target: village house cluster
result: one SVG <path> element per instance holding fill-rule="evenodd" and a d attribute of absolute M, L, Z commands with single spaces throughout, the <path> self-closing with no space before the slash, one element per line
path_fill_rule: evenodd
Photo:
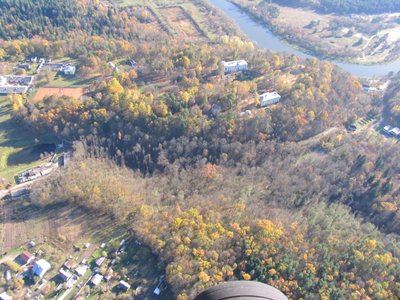
<path fill-rule="evenodd" d="M 43 176 L 50 174 L 53 170 L 53 168 L 54 168 L 52 163 L 46 163 L 48 164 L 41 165 L 28 170 L 21 173 L 17 175 L 17 180 L 19 184 L 31 181 Z"/>
<path fill-rule="evenodd" d="M 29 92 L 33 85 L 35 79 L 35 75 L 21 76 L 23 75 L 0 75 L 0 95 L 19 94 L 25 94 Z M 71 76 L 75 75 L 76 71 L 76 66 L 68 63 L 52 63 L 50 59 L 40 58 L 35 57 L 27 59 L 24 63 L 17 64 L 17 68 L 26 70 L 31 72 L 32 68 L 31 64 L 36 64 L 36 69 L 32 72 L 37 75 L 40 71 L 48 69 L 55 72 L 59 72 L 66 76 Z"/>
<path fill-rule="evenodd" d="M 20 94 L 27 93 L 31 86 L 33 82 L 34 77 L 32 76 L 22 76 L 11 75 L 7 76 L 0 76 L 0 94 Z"/>
<path fill-rule="evenodd" d="M 226 76 L 243 72 L 248 71 L 249 67 L 247 61 L 243 60 L 226 61 L 222 61 L 221 64 L 223 67 L 225 77 Z M 275 91 L 265 92 L 260 94 L 259 99 L 259 103 L 260 107 L 267 107 L 279 103 L 281 100 L 281 96 Z M 212 114 L 217 116 L 220 112 L 221 108 L 217 103 L 212 109 Z"/>

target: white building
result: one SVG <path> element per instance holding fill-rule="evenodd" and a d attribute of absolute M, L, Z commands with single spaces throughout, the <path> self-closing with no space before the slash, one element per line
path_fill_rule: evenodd
<path fill-rule="evenodd" d="M 390 130 L 390 134 L 392 134 L 392 135 L 397 137 L 400 136 L 400 129 L 396 127 Z"/>
<path fill-rule="evenodd" d="M 89 267 L 85 265 L 81 265 L 77 267 L 75 271 L 77 274 L 77 275 L 81 277 L 84 276 L 88 268 Z"/>
<path fill-rule="evenodd" d="M 75 75 L 76 69 L 76 67 L 71 65 L 67 65 L 69 66 L 65 66 L 63 71 L 65 75 Z"/>
<path fill-rule="evenodd" d="M 62 279 L 66 282 L 72 277 L 72 273 L 70 271 L 63 268 L 62 267 L 59 271 L 59 274 Z"/>
<path fill-rule="evenodd" d="M 40 277 L 43 277 L 45 273 L 49 270 L 50 270 L 51 266 L 46 260 L 42 259 L 38 260 L 40 261 L 35 262 L 35 263 L 32 270 L 34 274 Z"/>
<path fill-rule="evenodd" d="M 95 264 L 96 262 L 96 265 L 100 267 L 102 265 L 106 258 L 104 257 L 98 257 L 100 258 L 96 259 Z"/>
<path fill-rule="evenodd" d="M 0 76 L 0 86 L 2 86 L 6 85 L 7 81 L 6 77 L 2 76 Z"/>
<path fill-rule="evenodd" d="M 102 275 L 98 274 L 97 274 L 93 276 L 91 280 L 92 285 L 96 286 L 102 281 L 103 277 Z"/>
<path fill-rule="evenodd" d="M 392 127 L 388 125 L 383 128 L 384 133 L 389 134 L 392 129 Z"/>
<path fill-rule="evenodd" d="M 4 292 L 0 294 L 0 300 L 12 300 L 12 297 L 5 292 Z"/>
<path fill-rule="evenodd" d="M 224 72 L 225 74 L 238 72 L 246 70 L 248 70 L 248 63 L 244 60 L 237 60 L 235 61 L 227 61 L 229 62 L 223 61 L 221 63 L 224 68 Z"/>
<path fill-rule="evenodd" d="M 260 101 L 260 106 L 263 107 L 264 107 L 275 104 L 279 102 L 280 102 L 281 96 L 276 92 L 270 92 L 272 93 L 267 93 L 261 94 L 259 99 Z"/>
<path fill-rule="evenodd" d="M 118 285 L 118 288 L 122 290 L 127 291 L 131 288 L 131 285 L 126 282 L 122 280 L 121 280 Z"/>

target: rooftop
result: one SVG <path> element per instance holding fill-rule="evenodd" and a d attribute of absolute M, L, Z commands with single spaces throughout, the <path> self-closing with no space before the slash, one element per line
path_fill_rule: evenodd
<path fill-rule="evenodd" d="M 270 92 L 261 94 L 260 97 L 268 99 L 274 99 L 278 97 L 282 97 L 275 91 L 274 92 Z"/>
<path fill-rule="evenodd" d="M 239 65 L 247 65 L 247 62 L 244 60 L 236 60 L 234 61 L 222 61 L 222 64 L 226 67 L 231 67 Z"/>
<path fill-rule="evenodd" d="M 98 274 L 97 274 L 93 276 L 91 280 L 91 282 L 93 285 L 97 285 L 102 281 L 103 277 L 102 275 Z"/>

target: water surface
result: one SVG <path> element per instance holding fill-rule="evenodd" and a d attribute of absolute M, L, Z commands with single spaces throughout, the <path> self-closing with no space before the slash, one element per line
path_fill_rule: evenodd
<path fill-rule="evenodd" d="M 261 24 L 256 21 L 246 12 L 237 6 L 226 0 L 209 0 L 211 4 L 223 11 L 241 30 L 251 40 L 255 42 L 260 47 L 268 49 L 272 51 L 291 53 L 302 57 L 313 58 L 313 56 L 303 52 L 292 47 L 273 34 L 266 26 Z M 396 72 L 400 71 L 400 59 L 393 62 L 371 65 L 364 65 L 348 63 L 345 63 L 333 60 L 328 60 L 350 73 L 356 76 L 365 77 L 382 76 L 386 75 L 390 72 Z"/>

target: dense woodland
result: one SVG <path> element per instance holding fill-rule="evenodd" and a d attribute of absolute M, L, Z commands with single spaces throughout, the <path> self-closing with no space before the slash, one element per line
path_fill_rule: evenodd
<path fill-rule="evenodd" d="M 134 31 L 135 27 L 132 28 L 132 24 L 128 15 L 111 7 L 99 5 L 99 1 L 53 0 L 25 1 L 27 0 L 8 0 L 0 2 L 0 38 L 10 40 L 24 38 L 30 38 L 36 36 L 42 36 L 50 40 L 55 40 L 60 39 L 66 36 L 71 32 L 75 32 L 80 31 L 95 35 L 100 35 L 105 34 L 111 36 L 116 36 L 123 35 L 127 38 L 135 35 Z"/>
<path fill-rule="evenodd" d="M 260 50 L 255 45 L 236 36 L 224 36 L 210 43 L 190 42 L 150 29 L 142 9 L 126 8 L 114 19 L 112 12 L 118 8 L 105 8 L 95 2 L 65 1 L 69 8 L 48 20 L 40 14 L 60 1 L 36 2 L 29 28 L 47 28 L 49 32 L 21 31 L 14 26 L 0 41 L 0 59 L 14 61 L 32 56 L 76 58 L 79 77 L 95 77 L 84 100 L 53 96 L 38 103 L 26 96 L 12 95 L 10 99 L 15 120 L 35 134 L 51 133 L 74 142 L 74 163 L 33 188 L 32 201 L 41 207 L 60 202 L 69 202 L 132 224 L 136 237 L 154 250 L 165 266 L 168 281 L 178 300 L 188 299 L 204 288 L 229 279 L 259 280 L 280 288 L 291 298 L 352 299 L 398 299 L 400 295 L 400 272 L 398 234 L 400 230 L 398 145 L 389 146 L 364 140 L 362 135 L 348 135 L 342 127 L 361 117 L 379 112 L 374 99 L 364 93 L 358 80 L 328 63 Z M 248 60 L 249 71 L 237 76 L 223 77 L 219 61 L 239 58 Z M 267 109 L 257 107 L 259 92 L 275 89 L 283 96 L 280 104 Z M 90 22 L 62 25 L 69 11 L 78 5 L 80 18 L 87 16 Z M 17 22 L 8 20 L 9 24 L 18 24 L 23 18 L 24 2 L 17 1 Z M 106 63 L 118 59 L 122 62 L 121 71 L 115 74 Z M 140 67 L 136 70 L 123 62 L 132 57 Z M 4 1 L 1 7 L 8 12 L 15 1 Z M 222 108 L 219 114 L 212 114 L 212 107 L 217 104 Z M 320 138 L 314 136 L 331 128 L 336 129 Z M 96 26 L 104 23 L 117 26 Z M 251 108 L 251 114 L 242 113 Z"/>
<path fill-rule="evenodd" d="M 391 125 L 394 126 L 400 126 L 400 74 L 399 74 L 393 78 L 390 86 L 388 91 L 386 95 L 385 104 L 385 119 L 386 123 Z"/>
<path fill-rule="evenodd" d="M 292 299 L 360 299 L 397 299 L 400 295 L 400 285 L 399 241 L 395 236 L 384 236 L 369 224 L 361 224 L 345 206 L 316 201 L 302 208 L 288 209 L 283 202 L 289 202 L 294 195 L 284 191 L 292 185 L 283 179 L 289 175 L 282 173 L 286 166 L 286 159 L 294 160 L 295 144 L 278 144 L 273 147 L 279 148 L 273 162 L 269 162 L 257 168 L 244 166 L 228 167 L 203 162 L 192 168 L 181 168 L 177 163 L 168 165 L 165 172 L 145 178 L 140 174 L 121 168 L 106 160 L 78 157 L 87 151 L 82 144 L 77 144 L 75 163 L 57 176 L 53 176 L 46 184 L 37 185 L 32 197 L 34 202 L 44 206 L 54 203 L 55 199 L 83 205 L 99 213 L 107 212 L 113 214 L 115 218 L 131 222 L 137 238 L 151 247 L 165 265 L 168 280 L 177 299 L 189 299 L 202 289 L 227 280 L 259 280 L 280 288 Z M 265 172 L 266 168 L 278 175 L 277 182 L 271 182 L 271 174 Z M 294 189 L 299 187 L 302 174 L 297 177 L 292 176 L 291 180 L 296 182 Z M 308 185 L 312 178 L 302 187 L 318 189 L 318 187 Z M 275 200 L 271 193 L 281 193 Z"/>
<path fill-rule="evenodd" d="M 400 5 L 399 1 L 395 0 L 323 0 L 319 1 L 307 0 L 278 0 L 273 2 L 285 5 L 296 6 L 306 5 L 317 9 L 324 13 L 349 14 L 355 13 L 356 14 L 367 14 L 392 13 L 400 11 Z"/>

